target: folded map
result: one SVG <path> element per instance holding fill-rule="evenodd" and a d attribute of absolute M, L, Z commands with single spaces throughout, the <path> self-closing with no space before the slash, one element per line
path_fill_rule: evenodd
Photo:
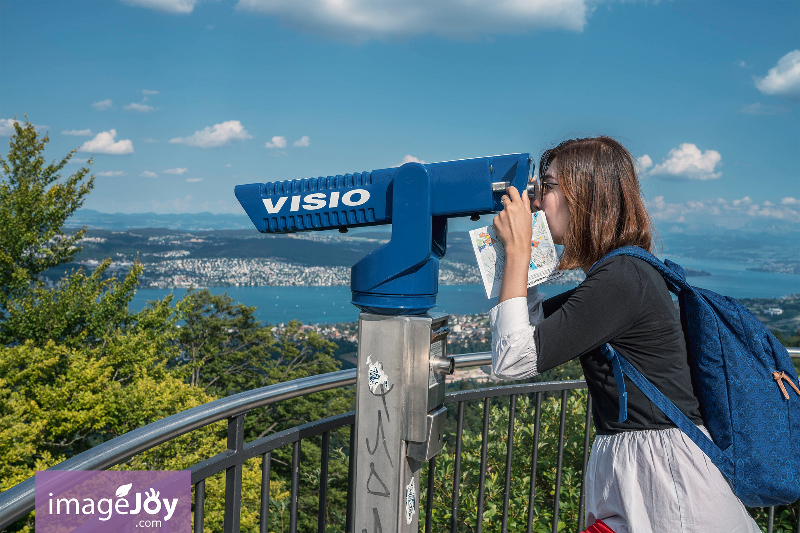
<path fill-rule="evenodd" d="M 494 298 L 499 296 L 505 264 L 505 253 L 503 245 L 496 236 L 492 225 L 469 231 L 471 240 L 481 274 L 487 298 Z M 543 210 L 537 211 L 533 213 L 532 223 L 533 229 L 531 245 L 532 249 L 527 286 L 531 287 L 560 277 L 562 273 L 556 269 L 558 262 L 558 257 Z"/>

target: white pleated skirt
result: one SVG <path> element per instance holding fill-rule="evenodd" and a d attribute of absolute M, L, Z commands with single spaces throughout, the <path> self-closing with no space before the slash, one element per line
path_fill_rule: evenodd
<path fill-rule="evenodd" d="M 761 531 L 732 490 L 728 482 L 711 460 L 678 427 L 662 430 L 624 432 L 613 435 L 599 435 L 595 438 L 587 468 L 586 515 L 587 527 L 600 519 L 617 533 L 756 533 Z"/>

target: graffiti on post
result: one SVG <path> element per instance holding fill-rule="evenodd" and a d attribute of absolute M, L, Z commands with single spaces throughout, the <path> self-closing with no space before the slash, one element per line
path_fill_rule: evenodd
<path fill-rule="evenodd" d="M 370 474 L 367 480 L 366 486 L 368 494 L 371 494 L 383 497 L 390 497 L 390 493 L 388 488 L 378 474 L 375 469 L 375 463 L 370 461 Z M 374 477 L 381 486 L 383 490 L 378 491 L 370 489 L 370 482 L 373 478 Z"/>
<path fill-rule="evenodd" d="M 370 455 L 374 455 L 376 452 L 379 444 L 378 439 L 380 437 L 387 457 L 390 465 L 393 469 L 393 464 L 384 433 L 380 410 L 377 411 L 378 417 L 375 442 L 374 448 L 370 449 L 370 445 L 368 437 L 364 440 L 366 440 L 367 449 Z"/>
<path fill-rule="evenodd" d="M 385 433 L 384 418 L 387 424 L 391 422 L 387 398 L 394 388 L 395 384 L 390 384 L 389 379 L 382 362 L 373 360 L 370 355 L 365 362 L 368 368 L 367 381 L 370 396 L 381 398 L 382 408 L 378 407 L 375 412 L 377 417 L 374 441 L 371 442 L 365 431 L 364 441 L 367 451 L 374 459 L 378 459 L 377 453 L 379 446 L 383 448 L 387 461 L 378 460 L 369 462 L 369 474 L 365 485 L 366 493 L 383 498 L 393 498 L 390 488 L 383 479 L 393 480 L 394 464 Z M 382 533 L 382 527 L 380 515 L 384 505 L 373 506 L 373 533 Z M 364 528 L 361 533 L 368 533 L 368 529 Z"/>
<path fill-rule="evenodd" d="M 377 508 L 373 508 L 373 520 L 374 526 L 373 533 L 383 533 L 381 524 L 380 519 Z M 361 533 L 369 533 L 367 529 L 363 528 Z"/>

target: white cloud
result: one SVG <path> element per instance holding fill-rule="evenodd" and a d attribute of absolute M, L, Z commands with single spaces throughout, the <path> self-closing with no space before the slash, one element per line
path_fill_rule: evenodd
<path fill-rule="evenodd" d="M 159 11 L 176 14 L 190 14 L 199 0 L 121 0 L 123 3 L 134 6 L 138 6 L 148 8 Z"/>
<path fill-rule="evenodd" d="M 765 105 L 759 102 L 754 102 L 756 103 L 745 105 L 740 109 L 740 113 L 754 115 L 776 115 L 788 113 L 790 111 L 788 108 L 779 106 Z"/>
<path fill-rule="evenodd" d="M 683 143 L 677 148 L 671 150 L 661 164 L 656 165 L 650 172 L 651 175 L 661 175 L 675 179 L 698 180 L 708 180 L 721 178 L 722 172 L 713 172 L 722 159 L 720 153 L 714 150 L 707 150 L 703 152 L 695 145 L 691 143 Z"/>
<path fill-rule="evenodd" d="M 425 161 L 409 154 L 408 154 L 406 155 L 405 155 L 402 161 L 401 165 L 404 164 L 411 162 L 417 162 L 415 163 L 425 164 Z"/>
<path fill-rule="evenodd" d="M 450 37 L 473 39 L 479 35 L 524 33 L 538 29 L 563 29 L 582 32 L 592 8 L 590 0 L 505 0 L 497 2 L 466 0 L 356 0 L 342 1 L 320 0 L 238 0 L 236 10 L 273 16 L 306 32 L 333 35 L 346 40 L 362 40 L 420 34 L 432 34 Z"/>
<path fill-rule="evenodd" d="M 92 104 L 93 108 L 99 111 L 102 111 L 112 107 L 113 103 L 112 99 L 104 99 L 106 100 L 99 101 Z"/>
<path fill-rule="evenodd" d="M 243 140 L 253 138 L 247 131 L 238 120 L 231 120 L 212 126 L 208 126 L 202 130 L 196 131 L 193 135 L 184 138 L 180 137 L 171 139 L 168 143 L 175 143 L 204 148 L 220 147 L 228 144 L 233 140 Z"/>
<path fill-rule="evenodd" d="M 755 85 L 764 94 L 788 97 L 794 99 L 800 99 L 800 50 L 794 50 L 781 57 L 776 66 L 769 70 L 765 77 L 755 79 Z"/>
<path fill-rule="evenodd" d="M 124 106 L 124 110 L 136 111 L 142 113 L 148 113 L 154 111 L 155 109 L 154 107 L 149 105 L 136 103 L 131 103 Z"/>
<path fill-rule="evenodd" d="M 742 60 L 737 60 L 736 63 L 736 65 L 740 67 L 745 68 L 748 66 L 746 62 Z"/>
<path fill-rule="evenodd" d="M 117 134 L 115 128 L 109 131 L 99 133 L 92 139 L 86 142 L 81 146 L 80 151 L 115 155 L 123 155 L 133 153 L 133 145 L 131 140 L 122 140 L 115 142 L 114 140 Z"/>
<path fill-rule="evenodd" d="M 176 168 L 172 169 L 169 169 L 162 171 L 166 174 L 181 175 L 185 173 L 188 169 L 189 168 Z"/>
<path fill-rule="evenodd" d="M 20 126 L 24 127 L 24 125 L 21 121 L 14 119 L 0 119 L 0 136 L 12 136 L 15 132 L 14 124 L 20 124 Z M 42 130 L 47 130 L 49 126 L 43 125 L 34 125 L 34 127 L 40 134 Z"/>
<path fill-rule="evenodd" d="M 229 168 L 233 165 L 230 164 L 226 164 L 225 167 Z"/>
<path fill-rule="evenodd" d="M 649 155 L 646 154 L 636 159 L 637 172 L 641 175 L 643 175 L 647 169 L 653 165 L 653 161 Z"/>
<path fill-rule="evenodd" d="M 140 177 L 151 178 L 157 178 L 158 176 L 157 174 L 151 171 L 144 170 L 140 175 Z"/>
<path fill-rule="evenodd" d="M 80 158 L 74 157 L 69 160 L 68 164 L 83 164 L 88 162 L 90 160 L 87 158 Z"/>
<path fill-rule="evenodd" d="M 159 91 L 155 90 L 142 89 L 141 92 L 145 95 L 155 95 L 159 94 Z"/>
<path fill-rule="evenodd" d="M 12 136 L 15 132 L 14 123 L 21 124 L 19 120 L 13 119 L 0 119 L 0 135 L 5 136 Z"/>
<path fill-rule="evenodd" d="M 188 183 L 195 183 L 204 181 L 204 178 L 187 178 L 185 181 Z"/>
<path fill-rule="evenodd" d="M 268 148 L 274 149 L 275 148 L 285 148 L 287 143 L 285 136 L 273 136 L 270 142 L 266 142 L 265 145 Z"/>
<path fill-rule="evenodd" d="M 127 174 L 123 171 L 104 171 L 96 173 L 97 176 L 106 177 L 116 177 L 125 175 Z"/>
<path fill-rule="evenodd" d="M 748 218 L 759 218 L 776 219 L 794 222 L 800 222 L 800 201 L 790 197 L 783 198 L 778 206 L 775 202 L 766 201 L 759 205 L 746 196 L 740 199 L 728 200 L 721 198 L 710 200 L 695 200 L 682 203 L 667 203 L 662 196 L 657 196 L 649 204 L 649 210 L 654 219 L 674 222 L 703 221 L 725 225 L 730 225 L 731 221 L 743 222 Z"/>
<path fill-rule="evenodd" d="M 310 138 L 307 136 L 302 136 L 301 138 L 293 143 L 293 146 L 298 147 L 306 147 L 310 145 Z"/>
<path fill-rule="evenodd" d="M 147 138 L 143 139 L 143 142 L 148 143 L 158 143 L 159 141 L 155 139 L 151 138 Z"/>
<path fill-rule="evenodd" d="M 61 132 L 62 135 L 75 136 L 91 136 L 92 134 L 91 130 L 89 129 L 84 129 L 82 130 L 65 130 Z"/>

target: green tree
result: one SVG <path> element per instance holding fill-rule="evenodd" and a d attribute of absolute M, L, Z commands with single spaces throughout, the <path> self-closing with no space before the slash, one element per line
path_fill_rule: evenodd
<path fill-rule="evenodd" d="M 176 319 L 169 299 L 155 302 L 137 314 L 127 309 L 142 269 L 137 264 L 122 281 L 101 279 L 110 262 L 106 261 L 90 275 L 80 269 L 64 277 L 54 289 L 46 289 L 36 278 L 44 270 L 70 260 L 79 249 L 75 247 L 84 231 L 67 236 L 62 229 L 63 223 L 81 204 L 93 185 L 85 167 L 63 181 L 59 174 L 74 152 L 57 162 L 46 166 L 43 155 L 48 136 L 40 137 L 28 121 L 23 125 L 16 124 L 7 159 L 0 158 L 3 173 L 0 187 L 0 317 L 0 385 L 0 492 L 32 476 L 37 469 L 46 469 L 107 440 L 170 415 L 215 399 L 201 390 L 185 383 L 168 364 L 180 353 L 176 342 Z M 223 431 L 212 425 L 171 444 L 200 453 L 224 446 Z M 9 531 L 29 531 L 32 527 L 32 515 L 9 527 Z M 153 464 L 164 464 L 168 458 L 153 453 L 142 456 Z"/>
<path fill-rule="evenodd" d="M 104 335 L 100 343 L 77 346 L 48 340 L 39 346 L 30 341 L 10 347 L 0 347 L 0 491 L 4 491 L 31 476 L 38 470 L 49 468 L 96 445 L 147 424 L 214 399 L 199 389 L 186 384 L 168 368 L 167 364 L 177 351 L 168 330 L 149 328 L 149 322 L 169 322 L 169 304 L 163 302 L 143 311 L 136 323 L 125 329 L 116 329 Z M 174 443 L 172 451 L 183 444 L 184 455 L 224 448 L 223 429 L 211 426 Z M 29 517 L 11 527 L 9 531 L 29 531 L 33 519 Z M 155 466 L 165 461 L 150 454 L 150 461 Z M 191 441 L 200 441 L 202 446 L 190 446 Z"/>
<path fill-rule="evenodd" d="M 24 124 L 14 123 L 15 133 L 11 136 L 9 153 L 6 158 L 0 157 L 0 168 L 2 175 L 0 186 L 0 241 L 0 313 L 4 311 L 9 298 L 25 292 L 36 276 L 45 270 L 71 260 L 80 249 L 75 246 L 83 236 L 85 228 L 72 234 L 64 234 L 62 228 L 64 223 L 82 204 L 93 186 L 94 177 L 89 175 L 89 167 L 81 168 L 62 181 L 60 173 L 77 150 L 71 152 L 61 160 L 46 164 L 44 151 L 49 139 L 48 135 L 40 136 L 27 118 Z"/>
<path fill-rule="evenodd" d="M 91 275 L 80 269 L 65 277 L 52 289 L 47 289 L 39 284 L 35 284 L 6 302 L 6 317 L 0 324 L 0 343 L 5 344 L 29 342 L 40 347 L 49 341 L 74 347 L 78 347 L 87 344 L 92 345 L 103 342 L 108 334 L 119 329 L 125 329 L 142 320 L 146 320 L 146 329 L 162 330 L 174 327 L 174 319 L 162 320 L 163 313 L 156 318 L 148 314 L 130 314 L 127 306 L 134 294 L 142 268 L 140 264 L 135 264 L 122 281 L 115 278 L 103 279 L 103 274 L 110 265 L 110 260 L 105 260 Z"/>
<path fill-rule="evenodd" d="M 62 181 L 60 172 L 73 154 L 47 166 L 42 155 L 49 138 L 39 136 L 31 124 L 16 125 L 8 157 L 0 160 L 3 172 L 0 188 L 0 219 L 5 231 L 0 236 L 0 492 L 27 478 L 103 442 L 160 419 L 228 394 L 340 369 L 332 354 L 336 346 L 294 321 L 278 332 L 256 321 L 253 309 L 207 291 L 193 291 L 173 310 L 170 298 L 151 303 L 141 312 L 131 313 L 128 308 L 143 267 L 137 263 L 123 279 L 104 279 L 110 259 L 90 274 L 82 269 L 66 274 L 55 288 L 47 289 L 36 278 L 45 270 L 73 259 L 84 230 L 67 236 L 61 226 L 80 205 L 93 184 L 86 167 Z M 352 391 L 326 391 L 259 409 L 246 415 L 246 440 L 256 439 L 293 426 L 349 410 L 352 406 Z M 201 428 L 131 458 L 117 469 L 182 469 L 226 450 L 225 421 Z M 318 502 L 320 438 L 302 441 L 301 530 L 313 530 Z M 286 484 L 290 474 L 291 446 L 273 452 L 271 525 L 288 521 Z M 251 461 L 244 466 L 242 530 L 257 531 L 260 467 Z M 347 462 L 334 459 L 330 465 L 330 509 L 344 509 Z M 217 475 L 207 481 L 209 531 L 221 531 L 221 514 L 214 512 L 223 502 L 224 481 Z M 9 531 L 31 531 L 32 514 L 9 527 Z M 329 523 L 341 530 L 344 514 L 333 512 Z M 348 435 L 332 435 L 332 448 L 341 448 Z"/>
<path fill-rule="evenodd" d="M 216 396 L 225 396 L 278 383 L 339 370 L 342 365 L 332 356 L 337 346 L 296 321 L 291 321 L 283 330 L 261 324 L 255 316 L 255 309 L 236 302 L 226 294 L 215 295 L 206 290 L 190 289 L 176 307 L 176 317 L 183 322 L 175 336 L 181 353 L 176 360 L 179 372 L 183 373 L 187 382 Z M 246 425 L 247 438 L 255 439 L 283 429 L 351 409 L 352 397 L 339 391 L 326 392 L 275 404 L 248 414 Z"/>
<path fill-rule="evenodd" d="M 261 325 L 254 315 L 255 308 L 239 304 L 225 294 L 215 295 L 206 290 L 197 290 L 190 288 L 185 296 L 177 305 L 177 313 L 184 322 L 176 336 L 181 348 L 182 369 L 189 383 L 222 396 L 235 392 L 261 387 L 266 384 L 267 359 L 275 342 L 271 331 Z"/>
<path fill-rule="evenodd" d="M 226 295 L 213 295 L 207 290 L 190 290 L 177 306 L 176 316 L 183 321 L 176 337 L 180 352 L 177 371 L 183 375 L 186 382 L 216 396 L 224 396 L 296 379 L 339 370 L 341 364 L 332 356 L 337 346 L 295 320 L 282 329 L 261 324 L 255 317 L 255 309 L 236 302 Z M 335 389 L 281 402 L 250 411 L 245 418 L 245 442 L 252 441 L 282 430 L 347 411 L 352 409 L 353 395 L 351 390 Z M 321 438 L 303 440 L 301 447 L 301 473 L 299 531 L 313 531 L 316 527 L 320 477 Z M 337 524 L 344 518 L 334 511 L 343 508 L 346 497 L 347 461 L 332 461 L 329 466 L 329 523 Z M 273 452 L 273 483 L 288 485 L 291 473 L 292 449 L 288 445 Z M 332 434 L 332 450 L 347 444 L 348 435 Z M 245 500 L 255 502 L 253 509 L 258 509 L 258 492 L 251 487 Z M 225 489 L 212 480 L 207 483 L 207 491 Z M 270 527 L 275 531 L 281 530 L 281 520 L 274 517 Z M 252 516 L 243 522 L 243 531 L 249 530 L 245 523 L 258 527 Z M 212 521 L 207 523 L 213 532 L 222 524 Z M 286 502 L 278 498 L 274 503 L 279 511 Z M 288 511 L 283 509 L 284 526 L 288 529 Z"/>

